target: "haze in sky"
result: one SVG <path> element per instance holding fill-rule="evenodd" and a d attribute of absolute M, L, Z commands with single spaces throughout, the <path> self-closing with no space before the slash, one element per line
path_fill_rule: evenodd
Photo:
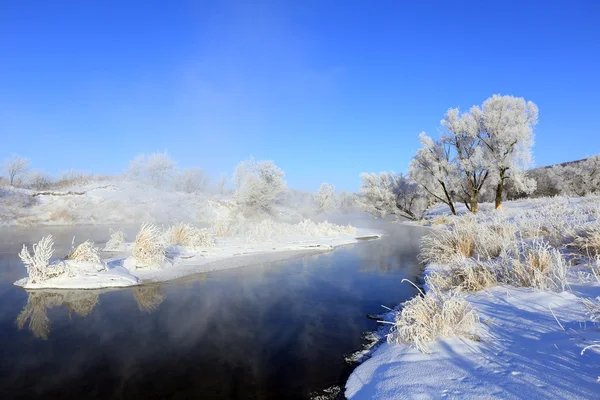
<path fill-rule="evenodd" d="M 540 108 L 534 151 L 537 166 L 578 159 L 600 152 L 600 139 L 596 120 L 600 104 L 600 46 L 599 1 L 456 1 L 452 2 L 278 1 L 156 1 L 134 2 L 110 1 L 4 1 L 0 6 L 0 160 L 16 153 L 31 158 L 33 167 L 54 174 L 69 168 L 107 174 L 121 172 L 136 154 L 167 150 L 180 167 L 199 166 L 215 177 L 221 172 L 232 172 L 238 162 L 249 157 L 274 160 L 285 172 L 289 187 L 315 191 L 324 180 L 346 190 L 358 190 L 360 172 L 391 170 L 405 173 L 423 130 L 435 136 L 444 112 L 450 107 L 467 108 L 496 93 L 519 96 L 535 102 Z"/>

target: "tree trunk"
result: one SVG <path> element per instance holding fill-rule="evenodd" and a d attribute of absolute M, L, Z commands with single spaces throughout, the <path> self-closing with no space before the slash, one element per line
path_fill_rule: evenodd
<path fill-rule="evenodd" d="M 503 184 L 503 180 L 500 180 L 500 181 L 497 186 L 496 190 L 495 203 L 495 209 L 500 209 L 502 206 L 502 200 Z"/>
<path fill-rule="evenodd" d="M 495 209 L 500 209 L 502 206 L 502 201 L 503 187 L 505 176 L 505 170 L 501 170 L 500 173 L 500 179 L 496 189 L 495 202 Z"/>
<path fill-rule="evenodd" d="M 470 196 L 470 211 L 473 213 L 477 213 L 478 211 L 478 197 L 476 193 Z"/>

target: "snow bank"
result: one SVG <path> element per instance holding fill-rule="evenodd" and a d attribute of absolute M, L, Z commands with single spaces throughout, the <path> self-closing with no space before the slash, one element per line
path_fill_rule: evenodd
<path fill-rule="evenodd" d="M 126 243 L 121 233 L 111 232 L 111 238 L 105 247 L 114 256 L 98 264 L 70 260 L 56 261 L 55 264 L 69 267 L 67 272 L 40 279 L 23 278 L 14 284 L 29 289 L 54 288 L 80 288 L 85 289 L 130 286 L 145 283 L 166 281 L 193 274 L 291 258 L 309 252 L 318 252 L 329 251 L 336 247 L 357 243 L 364 237 L 380 237 L 381 233 L 375 231 L 337 225 L 326 222 L 320 223 L 305 221 L 298 224 L 287 224 L 266 220 L 257 223 L 244 225 L 243 234 L 225 238 L 214 238 L 209 231 L 179 224 L 164 231 L 153 225 L 143 224 L 134 243 Z"/>
<path fill-rule="evenodd" d="M 345 395 L 350 399 L 456 398 L 598 398 L 600 369 L 598 315 L 600 308 L 600 261 L 589 248 L 595 249 L 597 226 L 600 222 L 600 197 L 592 196 L 579 199 L 553 198 L 507 203 L 503 211 L 490 211 L 467 217 L 445 217 L 437 223 L 439 229 L 423 241 L 422 257 L 429 262 L 424 272 L 426 292 L 438 290 L 443 282 L 459 292 L 481 322 L 465 335 L 430 339 L 425 347 L 431 354 L 424 354 L 422 346 L 410 340 L 393 343 L 396 326 L 385 324 L 375 336 L 384 339 L 367 361 L 358 366 L 347 381 Z M 397 325 L 402 312 L 401 306 L 399 311 L 390 312 L 382 318 L 390 323 Z"/>

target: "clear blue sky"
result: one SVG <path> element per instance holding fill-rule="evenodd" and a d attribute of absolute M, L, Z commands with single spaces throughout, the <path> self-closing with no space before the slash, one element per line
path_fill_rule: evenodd
<path fill-rule="evenodd" d="M 466 108 L 496 93 L 521 96 L 538 104 L 541 111 L 534 151 L 537 166 L 586 157 L 600 152 L 600 132 L 597 121 L 600 108 L 600 1 L 290 1 L 82 1 L 4 0 L 0 5 L 0 161 L 14 152 L 31 158 L 33 166 L 54 174 L 70 168 L 100 173 L 115 173 L 123 170 L 136 154 L 167 149 L 180 167 L 199 166 L 215 176 L 220 172 L 231 172 L 238 161 L 250 157 L 273 160 L 285 171 L 291 188 L 314 190 L 325 180 L 340 189 L 357 190 L 361 171 L 406 170 L 422 130 L 435 135 L 441 118 L 448 107 Z"/>

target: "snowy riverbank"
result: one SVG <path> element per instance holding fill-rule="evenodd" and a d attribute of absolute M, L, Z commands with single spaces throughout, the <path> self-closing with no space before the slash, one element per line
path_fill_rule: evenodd
<path fill-rule="evenodd" d="M 600 388 L 600 354 L 594 345 L 600 343 L 599 319 L 600 263 L 595 240 L 599 225 L 599 200 L 597 196 L 577 199 L 558 198 L 506 202 L 504 212 L 485 211 L 466 224 L 478 237 L 466 239 L 460 236 L 463 220 L 473 217 L 433 217 L 441 232 L 458 232 L 449 240 L 425 241 L 422 253 L 429 262 L 424 272 L 426 297 L 438 296 L 438 302 L 465 301 L 464 318 L 475 316 L 477 322 L 465 330 L 461 327 L 431 328 L 432 332 L 444 332 L 425 344 L 428 355 L 416 347 L 424 343 L 407 340 L 417 331 L 448 322 L 440 315 L 429 315 L 412 319 L 412 328 L 406 325 L 407 318 L 402 319 L 402 310 L 385 314 L 382 318 L 387 321 L 376 335 L 382 340 L 367 360 L 357 367 L 347 381 L 345 395 L 350 399 L 461 398 L 596 398 Z M 440 256 L 434 246 L 452 244 L 459 250 L 466 240 L 468 252 L 431 263 L 431 258 Z M 486 244 L 485 231 L 477 231 L 477 226 L 490 227 L 489 232 L 502 232 Z M 451 300 L 444 290 L 456 297 Z M 414 305 L 404 304 L 414 312 Z M 454 320 L 455 326 L 464 323 Z M 449 311 L 443 303 L 441 309 Z"/>
<path fill-rule="evenodd" d="M 91 255 L 86 254 L 87 259 L 66 259 L 49 262 L 53 243 L 47 244 L 47 258 L 36 273 L 35 256 L 29 271 L 29 276 L 16 281 L 15 285 L 28 289 L 94 289 L 112 287 L 124 287 L 142 284 L 167 281 L 198 273 L 246 266 L 266 262 L 278 261 L 306 254 L 330 251 L 336 247 L 354 244 L 364 240 L 380 237 L 381 232 L 327 223 L 315 223 L 308 220 L 298 224 L 276 223 L 268 219 L 257 224 L 249 224 L 252 228 L 239 228 L 244 232 L 228 237 L 213 238 L 208 230 L 194 228 L 186 224 L 177 225 L 179 238 L 167 238 L 171 231 L 160 232 L 156 226 L 149 244 L 140 240 L 143 227 L 134 243 L 123 243 L 121 233 L 112 234 L 120 240 L 114 243 L 109 242 L 105 251 L 99 251 L 89 246 Z M 44 241 L 36 245 L 38 255 L 44 252 Z M 190 243 L 192 239 L 206 241 L 197 245 Z M 273 231 L 265 237 L 264 227 Z M 156 262 L 149 262 L 153 258 L 159 257 Z M 175 241 L 188 240 L 183 243 Z"/>

